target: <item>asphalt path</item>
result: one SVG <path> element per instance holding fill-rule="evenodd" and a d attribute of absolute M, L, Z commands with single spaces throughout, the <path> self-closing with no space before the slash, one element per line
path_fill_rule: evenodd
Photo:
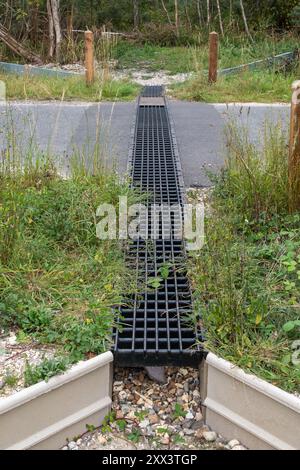
<path fill-rule="evenodd" d="M 69 174 L 74 155 L 85 162 L 86 166 L 91 167 L 95 158 L 100 159 L 105 167 L 113 167 L 122 174 L 126 173 L 130 136 L 135 114 L 135 102 L 117 102 L 85 103 L 43 102 L 12 102 L 0 104 L 0 151 L 13 146 L 22 155 L 30 150 L 34 155 L 41 153 L 54 157 L 60 172 L 65 175 Z M 289 117 L 289 105 L 235 104 L 210 104 L 169 100 L 169 110 L 174 126 L 182 165 L 185 187 L 201 187 L 210 185 L 209 173 L 217 171 L 224 163 L 226 156 L 226 147 L 225 130 L 228 121 L 235 122 L 242 133 L 246 129 L 251 141 L 257 145 L 261 145 L 265 126 L 279 123 L 283 128 L 287 128 Z"/>

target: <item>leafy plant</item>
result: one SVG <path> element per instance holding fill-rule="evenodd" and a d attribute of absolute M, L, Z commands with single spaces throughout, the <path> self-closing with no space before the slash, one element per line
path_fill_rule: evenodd
<path fill-rule="evenodd" d="M 298 319 L 296 320 L 291 320 L 285 323 L 282 328 L 285 333 L 296 332 L 294 331 L 298 328 L 300 328 L 300 320 Z"/>
<path fill-rule="evenodd" d="M 177 419 L 181 417 L 185 417 L 186 413 L 183 408 L 181 404 L 177 403 L 175 405 L 174 413 L 173 415 L 175 419 Z"/>
<path fill-rule="evenodd" d="M 70 364 L 68 358 L 64 357 L 55 357 L 57 358 L 45 359 L 39 364 L 35 366 L 30 364 L 27 360 L 24 373 L 25 388 L 45 380 L 46 382 L 52 377 L 59 374 L 64 373 Z"/>
<path fill-rule="evenodd" d="M 141 435 L 141 433 L 139 429 L 135 427 L 134 427 L 131 432 L 131 433 L 128 434 L 127 437 L 128 440 L 134 443 L 138 443 L 140 439 Z"/>
<path fill-rule="evenodd" d="M 120 419 L 122 420 L 117 420 L 116 423 L 118 427 L 120 432 L 124 432 L 126 428 L 127 422 L 126 424 L 126 420 Z"/>
<path fill-rule="evenodd" d="M 163 278 L 159 277 L 155 277 L 148 279 L 148 281 L 147 282 L 150 287 L 154 289 L 159 289 L 163 280 Z"/>

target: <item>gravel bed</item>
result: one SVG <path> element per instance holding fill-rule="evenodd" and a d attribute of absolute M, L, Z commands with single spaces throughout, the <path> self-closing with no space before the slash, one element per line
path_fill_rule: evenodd
<path fill-rule="evenodd" d="M 122 369 L 116 370 L 113 391 L 112 419 L 98 429 L 86 433 L 76 440 L 68 442 L 62 450 L 144 450 L 153 450 L 157 449 L 172 450 L 188 449 L 193 450 L 245 450 L 238 440 L 226 440 L 205 425 L 203 419 L 199 389 L 199 372 L 193 369 L 183 368 L 166 368 L 167 382 L 161 385 L 150 380 L 143 370 L 131 369 Z"/>
<path fill-rule="evenodd" d="M 7 335 L 2 334 L 2 336 L 0 331 L 0 398 L 2 398 L 13 394 L 21 390 L 25 387 L 24 380 L 24 372 L 27 362 L 31 365 L 38 365 L 43 359 L 53 357 L 55 351 L 54 347 L 41 345 L 41 344 L 32 342 L 28 343 L 18 343 L 15 332 L 11 332 Z"/>
<path fill-rule="evenodd" d="M 115 61 L 111 61 L 109 69 L 109 75 L 116 80 L 129 80 L 142 86 L 151 85 L 163 85 L 165 86 L 177 83 L 182 83 L 189 79 L 192 75 L 192 73 L 183 73 L 171 74 L 164 70 L 153 72 L 146 69 L 125 69 L 121 70 L 115 69 L 116 65 L 117 65 Z M 85 67 L 82 63 L 66 64 L 58 67 L 55 63 L 49 63 L 40 67 L 60 71 L 66 71 L 81 75 L 85 74 Z M 102 64 L 96 63 L 96 69 L 100 76 L 103 72 Z"/>

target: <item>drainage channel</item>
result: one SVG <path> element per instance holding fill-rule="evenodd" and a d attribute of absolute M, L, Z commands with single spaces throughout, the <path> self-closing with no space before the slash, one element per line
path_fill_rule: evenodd
<path fill-rule="evenodd" d="M 146 287 L 143 293 L 137 292 L 126 307 L 120 309 L 120 327 L 115 330 L 114 352 L 115 362 L 118 366 L 133 367 L 182 365 L 194 367 L 198 367 L 205 353 L 201 344 L 201 332 L 191 327 L 187 319 L 192 307 L 191 291 L 184 267 L 186 259 L 184 242 L 175 235 L 183 214 L 184 190 L 175 138 L 170 121 L 166 101 L 162 86 L 145 87 L 139 98 L 130 161 L 132 185 L 145 193 L 147 210 L 140 218 L 140 226 L 143 236 L 133 241 L 129 248 L 128 261 L 135 265 L 137 279 Z M 157 219 L 152 217 L 154 204 L 162 209 L 162 216 Z M 170 211 L 171 206 L 177 206 L 179 211 Z M 155 228 L 157 232 L 155 239 L 151 236 Z"/>

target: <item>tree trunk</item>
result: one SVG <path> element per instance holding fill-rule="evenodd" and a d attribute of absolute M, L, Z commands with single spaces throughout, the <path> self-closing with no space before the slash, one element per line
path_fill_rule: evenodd
<path fill-rule="evenodd" d="M 60 23 L 59 10 L 59 0 L 47 0 L 47 8 L 49 27 L 49 57 L 52 58 L 55 56 L 57 63 L 60 59 L 60 51 L 61 39 L 62 39 Z"/>
<path fill-rule="evenodd" d="M 218 17 L 219 17 L 220 30 L 222 35 L 223 38 L 224 36 L 224 31 L 223 27 L 221 11 L 220 4 L 219 0 L 216 0 L 217 2 Z"/>
<path fill-rule="evenodd" d="M 164 2 L 164 0 L 161 0 L 161 2 L 163 9 L 165 12 L 166 13 L 169 24 L 172 26 L 172 22 L 169 14 Z"/>
<path fill-rule="evenodd" d="M 192 24 L 189 14 L 187 1 L 185 0 L 185 9 L 187 21 L 189 25 L 189 28 L 192 29 Z"/>
<path fill-rule="evenodd" d="M 242 13 L 244 23 L 246 32 L 248 36 L 251 41 L 252 43 L 253 41 L 253 39 L 251 33 L 250 33 L 248 25 L 246 16 L 244 7 L 243 0 L 240 0 L 240 5 Z"/>
<path fill-rule="evenodd" d="M 199 21 L 199 25 L 202 26 L 202 14 L 201 9 L 200 0 L 197 0 L 197 10 Z"/>
<path fill-rule="evenodd" d="M 26 59 L 28 61 L 32 63 L 40 65 L 43 63 L 41 58 L 27 49 L 21 44 L 12 36 L 10 34 L 8 30 L 1 24 L 0 25 L 0 40 L 2 40 L 12 51 Z"/>
<path fill-rule="evenodd" d="M 165 13 L 166 13 L 168 20 L 169 23 L 172 27 L 172 22 L 168 11 L 166 6 L 164 0 L 161 0 L 161 4 Z"/>
<path fill-rule="evenodd" d="M 210 9 L 210 0 L 207 0 L 207 26 L 210 27 L 211 18 Z"/>
<path fill-rule="evenodd" d="M 134 26 L 134 30 L 138 30 L 139 26 L 139 9 L 138 0 L 133 0 L 133 12 Z"/>
<path fill-rule="evenodd" d="M 74 11 L 74 7 L 73 2 L 70 9 L 69 13 L 68 11 L 67 20 L 67 35 L 69 42 L 73 41 L 73 23 Z"/>
<path fill-rule="evenodd" d="M 179 36 L 179 19 L 178 4 L 178 0 L 174 0 L 175 12 L 175 25 L 177 37 Z"/>
<path fill-rule="evenodd" d="M 233 5 L 233 0 L 230 0 L 229 11 L 229 24 L 231 27 L 232 23 L 232 19 Z"/>

